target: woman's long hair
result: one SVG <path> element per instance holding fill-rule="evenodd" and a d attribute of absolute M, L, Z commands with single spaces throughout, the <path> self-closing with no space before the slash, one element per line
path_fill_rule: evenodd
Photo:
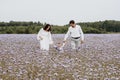
<path fill-rule="evenodd" d="M 50 24 L 46 24 L 44 28 L 43 29 L 49 31 L 51 31 L 51 25 Z M 49 30 L 46 29 L 49 27 L 50 27 Z"/>

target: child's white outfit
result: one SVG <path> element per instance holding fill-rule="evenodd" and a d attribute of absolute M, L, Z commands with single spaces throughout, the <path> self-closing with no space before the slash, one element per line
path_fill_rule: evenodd
<path fill-rule="evenodd" d="M 59 52 L 64 52 L 63 46 L 64 48 L 65 44 L 64 42 L 61 47 L 59 47 L 55 45 L 54 46 L 55 49 Z"/>

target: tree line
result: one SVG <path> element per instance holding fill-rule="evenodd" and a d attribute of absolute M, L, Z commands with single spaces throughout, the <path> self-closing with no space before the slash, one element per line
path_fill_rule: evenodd
<path fill-rule="evenodd" d="M 110 20 L 106 20 L 106 21 L 92 22 L 82 23 L 78 23 L 78 25 L 81 25 L 84 31 L 84 32 L 89 33 L 119 33 L 120 31 L 120 21 Z"/>
<path fill-rule="evenodd" d="M 13 21 L 9 21 L 11 22 L 0 22 L 0 34 L 34 34 L 38 33 L 39 30 L 46 25 L 46 23 L 42 23 L 38 21 L 39 22 L 34 22 L 32 21 L 28 22 L 22 21 L 24 22 Z M 100 33 L 98 34 L 103 33 L 119 33 L 120 31 L 120 21 L 111 20 L 108 20 L 104 21 L 92 22 L 88 22 L 76 23 L 82 27 L 84 33 Z M 59 34 L 66 33 L 68 29 L 69 25 L 60 26 L 56 25 L 52 25 L 52 31 L 50 31 L 54 34 Z"/>

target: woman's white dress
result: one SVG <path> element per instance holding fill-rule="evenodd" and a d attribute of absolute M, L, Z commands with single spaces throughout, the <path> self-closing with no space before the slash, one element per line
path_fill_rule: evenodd
<path fill-rule="evenodd" d="M 48 52 L 50 44 L 53 44 L 52 37 L 51 38 L 51 33 L 46 31 L 45 31 L 42 27 L 38 33 L 37 38 L 37 40 L 41 41 L 40 42 L 40 49 L 43 50 L 47 50 Z M 41 39 L 42 37 L 42 41 Z M 41 38 L 40 39 L 40 37 L 41 37 Z"/>

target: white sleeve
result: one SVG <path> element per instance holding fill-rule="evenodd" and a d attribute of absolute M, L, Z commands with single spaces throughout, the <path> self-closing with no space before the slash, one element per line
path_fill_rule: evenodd
<path fill-rule="evenodd" d="M 70 33 L 70 27 L 65 35 L 64 40 L 65 40 L 69 37 Z"/>
<path fill-rule="evenodd" d="M 85 41 L 84 40 L 84 34 L 81 28 L 80 26 L 80 28 L 81 40 Z"/>
<path fill-rule="evenodd" d="M 53 44 L 52 35 L 51 37 L 51 32 L 49 32 L 49 36 L 50 44 Z"/>
<path fill-rule="evenodd" d="M 64 42 L 61 47 L 62 49 L 65 45 L 65 44 Z"/>
<path fill-rule="evenodd" d="M 40 40 L 41 33 L 42 29 L 40 29 L 37 35 L 37 40 Z"/>

